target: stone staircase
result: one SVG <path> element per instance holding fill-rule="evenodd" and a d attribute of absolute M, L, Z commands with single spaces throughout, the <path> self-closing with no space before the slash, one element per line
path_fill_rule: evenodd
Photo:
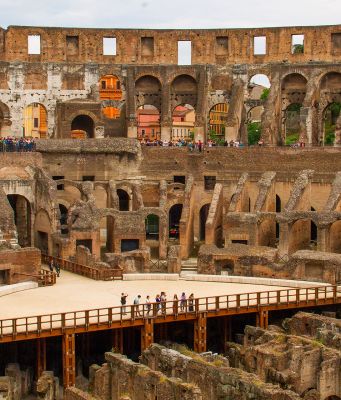
<path fill-rule="evenodd" d="M 181 270 L 180 277 L 182 277 L 189 274 L 196 274 L 197 272 L 197 258 L 192 258 L 194 257 L 183 260 L 182 261 L 181 266 Z"/>

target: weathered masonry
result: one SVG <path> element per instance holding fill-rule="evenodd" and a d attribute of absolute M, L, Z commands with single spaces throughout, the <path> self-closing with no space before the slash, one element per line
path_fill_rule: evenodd
<path fill-rule="evenodd" d="M 341 26 L 300 27 L 244 29 L 188 30 L 88 29 L 28 27 L 11 26 L 6 30 L 0 29 L 0 131 L 2 136 L 10 134 L 52 138 L 86 137 L 147 137 L 151 139 L 161 138 L 166 140 L 193 135 L 196 140 L 206 140 L 212 130 L 220 137 L 228 141 L 233 140 L 248 141 L 247 128 L 249 122 L 261 121 L 262 139 L 269 144 L 283 144 L 291 134 L 307 145 L 321 145 L 325 143 L 340 143 L 341 122 L 333 105 L 341 103 Z M 263 86 L 252 79 L 259 74 L 266 75 L 271 86 L 266 96 L 261 96 Z M 329 140 L 329 128 L 325 122 L 329 118 L 335 135 Z M 190 110 L 190 121 L 186 121 L 181 106 Z M 183 43 L 187 45 L 188 56 L 184 61 L 182 51 Z"/>

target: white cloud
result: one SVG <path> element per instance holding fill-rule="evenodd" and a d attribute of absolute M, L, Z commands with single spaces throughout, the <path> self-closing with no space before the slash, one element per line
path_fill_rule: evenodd
<path fill-rule="evenodd" d="M 129 0 L 44 0 L 0 0 L 0 26 L 5 27 L 12 25 L 65 26 L 83 27 L 132 28 L 217 28 L 302 25 L 313 25 L 336 24 L 340 23 L 341 5 L 340 0 L 288 0 L 284 1 L 272 0 L 245 0 L 239 3 L 233 0 Z"/>

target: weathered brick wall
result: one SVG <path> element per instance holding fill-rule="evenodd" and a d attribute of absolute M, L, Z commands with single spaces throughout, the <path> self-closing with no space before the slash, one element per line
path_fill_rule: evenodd
<path fill-rule="evenodd" d="M 5 250 L 0 252 L 0 270 L 10 269 L 9 281 L 8 283 L 12 284 L 20 282 L 36 280 L 30 275 L 38 275 L 40 271 L 41 263 L 41 259 L 40 250 L 33 248 L 23 248 L 16 250 Z M 21 275 L 22 272 L 26 275 Z"/>
<path fill-rule="evenodd" d="M 99 400 L 99 397 L 92 396 L 92 395 L 74 387 L 70 387 L 66 389 L 64 395 L 64 400 Z"/>

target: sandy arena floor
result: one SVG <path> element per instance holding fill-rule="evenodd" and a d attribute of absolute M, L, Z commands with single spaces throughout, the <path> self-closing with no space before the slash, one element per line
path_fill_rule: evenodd
<path fill-rule="evenodd" d="M 142 296 L 140 304 L 144 303 L 146 295 L 150 295 L 153 302 L 156 294 L 164 290 L 167 294 L 167 300 L 171 300 L 175 292 L 180 296 L 183 290 L 187 296 L 191 293 L 196 297 L 202 297 L 232 294 L 284 289 L 286 289 L 282 287 L 246 284 L 220 283 L 194 282 L 181 280 L 177 281 L 107 281 L 96 281 L 67 272 L 62 270 L 61 276 L 57 279 L 57 284 L 52 287 L 42 287 L 8 295 L 0 298 L 0 319 L 14 318 L 24 316 L 30 316 L 71 311 L 99 308 L 111 307 L 120 305 L 120 296 L 123 291 L 129 294 L 127 304 L 132 304 L 134 298 L 138 293 Z"/>

